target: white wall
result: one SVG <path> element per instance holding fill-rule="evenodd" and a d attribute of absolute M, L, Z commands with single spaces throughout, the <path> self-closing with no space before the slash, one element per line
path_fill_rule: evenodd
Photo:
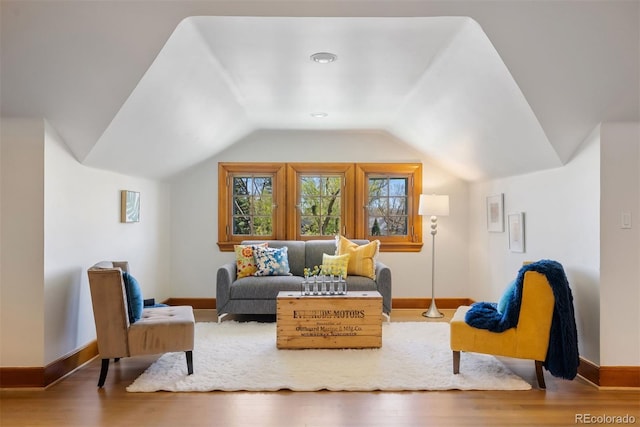
<path fill-rule="evenodd" d="M 567 165 L 561 168 L 486 182 L 472 184 L 470 194 L 470 219 L 471 241 L 469 296 L 478 300 L 497 301 L 509 281 L 514 279 L 524 260 L 555 259 L 563 265 L 573 292 L 579 338 L 580 356 L 599 364 L 600 333 L 599 276 L 600 257 L 599 214 L 600 198 L 599 149 L 600 145 L 599 128 L 596 128 Z M 488 233 L 486 223 L 486 197 L 504 192 L 505 233 Z M 513 253 L 508 249 L 507 213 L 525 212 L 525 253 Z"/>
<path fill-rule="evenodd" d="M 159 300 L 172 296 L 169 285 L 169 198 L 168 185 L 142 179 L 86 167 L 76 161 L 61 138 L 51 126 L 47 123 L 45 138 L 44 244 L 45 365 L 95 339 L 95 329 L 86 269 L 100 260 L 129 260 L 132 275 L 140 282 L 144 297 L 154 297 Z M 120 191 L 124 189 L 141 192 L 141 220 L 137 223 L 120 223 Z"/>
<path fill-rule="evenodd" d="M 87 267 L 100 260 L 126 259 L 130 261 L 133 274 L 140 280 L 144 296 L 153 296 L 162 299 L 170 296 L 168 251 L 169 201 L 168 185 L 84 167 L 77 162 L 53 128 L 43 120 L 3 118 L 1 124 L 2 196 L 0 278 L 0 330 L 1 334 L 0 367 L 43 367 L 94 340 L 95 330 L 86 274 Z M 141 223 L 123 225 L 119 220 L 121 188 L 142 192 Z"/>
<path fill-rule="evenodd" d="M 602 201 L 600 209 L 601 215 L 601 279 L 600 302 L 602 338 L 600 347 L 601 364 L 607 366 L 640 366 L 640 316 L 638 308 L 640 301 L 640 243 L 640 160 L 640 123 L 603 123 L 601 134 L 601 156 L 602 160 L 601 177 Z M 632 213 L 632 229 L 621 229 L 621 216 L 623 211 Z"/>
<path fill-rule="evenodd" d="M 390 135 L 382 132 L 350 131 L 339 132 L 285 131 L 259 131 L 238 142 L 219 155 L 206 161 L 171 180 L 172 213 L 171 222 L 171 273 L 173 296 L 215 297 L 215 284 L 217 267 L 234 259 L 233 253 L 219 251 L 217 244 L 217 162 L 423 162 L 423 193 L 450 194 L 451 216 L 440 219 L 437 246 L 436 291 L 438 297 L 467 296 L 468 257 L 467 242 L 468 185 L 437 166 L 430 160 Z M 392 268 L 393 297 L 429 297 L 431 271 L 430 260 L 431 242 L 428 227 L 425 223 L 423 240 L 425 245 L 421 253 L 380 253 L 380 259 Z"/>
<path fill-rule="evenodd" d="M 2 207 L 0 242 L 2 249 L 0 263 L 0 366 L 43 366 L 44 342 L 44 296 L 42 291 L 43 275 L 43 223 L 44 167 L 44 124 L 42 120 L 32 119 L 2 118 L 0 122 L 1 168 L 0 166 Z"/>

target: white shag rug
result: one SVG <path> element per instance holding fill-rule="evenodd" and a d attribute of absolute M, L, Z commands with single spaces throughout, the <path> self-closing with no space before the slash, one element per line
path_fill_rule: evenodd
<path fill-rule="evenodd" d="M 126 389 L 130 392 L 176 391 L 274 391 L 282 389 L 297 391 L 329 390 L 333 391 L 410 390 L 529 390 L 531 385 L 513 373 L 501 362 L 493 356 L 470 353 L 461 353 L 460 375 L 452 374 L 452 353 L 449 346 L 449 323 L 431 322 L 384 322 L 382 328 L 383 346 L 378 349 L 346 349 L 280 350 L 276 348 L 276 323 L 268 323 L 227 321 L 220 323 L 195 323 L 194 375 L 186 376 L 186 361 L 184 352 L 164 354 Z"/>

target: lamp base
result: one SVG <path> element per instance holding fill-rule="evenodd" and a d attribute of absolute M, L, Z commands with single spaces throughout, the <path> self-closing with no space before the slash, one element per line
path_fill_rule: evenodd
<path fill-rule="evenodd" d="M 437 308 L 435 303 L 435 299 L 431 299 L 431 304 L 428 310 L 427 311 L 422 313 L 422 316 L 429 318 L 440 318 L 444 317 L 444 313 L 443 315 Z"/>

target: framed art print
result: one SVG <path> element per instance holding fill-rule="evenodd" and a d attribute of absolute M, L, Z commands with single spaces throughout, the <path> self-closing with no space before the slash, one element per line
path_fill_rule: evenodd
<path fill-rule="evenodd" d="M 125 223 L 140 222 L 140 193 L 126 190 L 121 190 L 121 222 Z"/>
<path fill-rule="evenodd" d="M 525 252 L 525 240 L 524 217 L 524 213 L 516 213 L 508 215 L 509 243 L 509 248 L 511 252 L 518 252 L 522 253 Z"/>
<path fill-rule="evenodd" d="M 504 206 L 503 208 L 504 194 L 499 194 L 497 195 L 490 196 L 486 198 L 487 220 L 487 228 L 489 232 L 504 232 Z"/>

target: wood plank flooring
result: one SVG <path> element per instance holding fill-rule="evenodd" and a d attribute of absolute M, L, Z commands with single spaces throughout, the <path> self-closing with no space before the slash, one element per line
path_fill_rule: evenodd
<path fill-rule="evenodd" d="M 596 422 L 600 416 L 617 417 L 635 417 L 635 424 L 640 426 L 640 390 L 600 390 L 579 378 L 571 382 L 554 378 L 546 372 L 547 390 L 537 390 L 533 362 L 502 359 L 509 367 L 534 386 L 530 391 L 356 392 L 281 392 L 127 393 L 125 388 L 155 360 L 155 356 L 122 359 L 118 365 L 112 365 L 104 388 L 99 390 L 96 386 L 101 363 L 96 359 L 45 390 L 0 390 L 0 426 L 63 426 L 67 427 L 118 426 L 221 426 L 274 427 L 301 426 L 352 427 L 456 426 L 473 425 L 510 426 L 545 425 L 564 426 L 583 424 L 576 417 Z M 392 321 L 439 321 L 424 318 L 419 314 L 424 310 L 393 310 Z M 196 310 L 197 321 L 216 321 L 215 310 Z M 610 418 L 599 425 L 615 425 L 615 418 Z M 450 319 L 453 310 L 442 310 L 447 316 L 442 321 Z"/>

